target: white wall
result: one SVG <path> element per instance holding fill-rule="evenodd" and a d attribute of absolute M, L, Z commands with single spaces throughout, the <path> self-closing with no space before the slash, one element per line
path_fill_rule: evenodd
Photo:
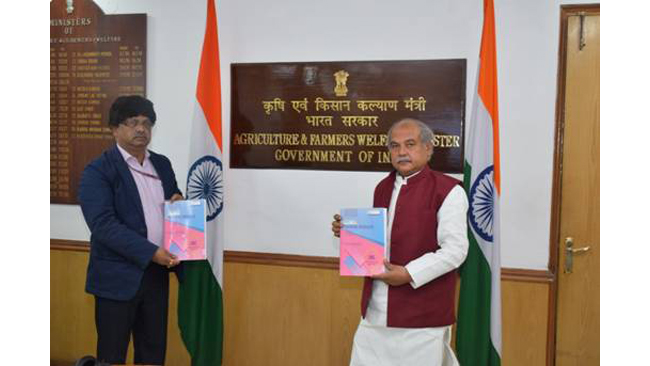
<path fill-rule="evenodd" d="M 332 214 L 343 206 L 371 206 L 373 187 L 385 174 L 356 172 L 229 169 L 230 63 L 237 62 L 395 60 L 419 59 L 464 58 L 468 59 L 467 104 L 471 112 L 482 21 L 482 0 L 415 0 L 398 2 L 389 0 L 279 0 L 273 1 L 217 0 L 222 74 L 224 131 L 226 249 L 235 250 L 322 256 L 337 256 L 329 227 Z M 502 175 L 502 262 L 504 267 L 546 269 L 549 257 L 549 237 L 555 107 L 560 5 L 569 1 L 496 0 Z M 97 0 L 107 14 L 148 13 L 148 96 L 154 103 L 159 117 L 151 148 L 168 156 L 172 160 L 182 191 L 189 164 L 189 132 L 198 64 L 205 23 L 205 0 L 178 1 L 166 0 Z M 88 240 L 89 235 L 78 206 L 50 205 L 50 234 L 52 238 Z"/>

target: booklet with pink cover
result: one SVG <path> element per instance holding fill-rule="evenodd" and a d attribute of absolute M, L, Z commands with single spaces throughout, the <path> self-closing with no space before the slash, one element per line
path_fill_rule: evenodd
<path fill-rule="evenodd" d="M 206 238 L 205 234 L 206 222 L 206 202 L 203 198 L 199 200 L 185 200 L 177 201 L 173 203 L 165 202 L 164 207 L 164 248 L 178 257 L 181 261 L 188 260 L 201 260 L 206 259 Z"/>
<path fill-rule="evenodd" d="M 368 276 L 385 272 L 383 261 L 386 255 L 387 229 L 387 210 L 383 208 L 353 208 L 341 210 L 342 224 L 340 235 L 340 276 Z"/>

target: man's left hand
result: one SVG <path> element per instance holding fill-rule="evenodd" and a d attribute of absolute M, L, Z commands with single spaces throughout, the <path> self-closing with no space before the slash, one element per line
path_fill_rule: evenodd
<path fill-rule="evenodd" d="M 170 198 L 170 202 L 172 203 L 176 201 L 182 200 L 184 199 L 183 196 L 177 193 L 176 193 Z"/>
<path fill-rule="evenodd" d="M 387 259 L 384 259 L 384 264 L 386 268 L 386 272 L 372 276 L 373 279 L 377 279 L 383 281 L 389 285 L 394 286 L 399 286 L 411 282 L 412 278 L 407 270 L 404 266 L 395 265 L 390 263 Z"/>

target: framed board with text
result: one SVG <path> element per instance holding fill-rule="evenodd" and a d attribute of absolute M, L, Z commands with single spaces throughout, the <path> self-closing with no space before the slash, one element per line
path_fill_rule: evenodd
<path fill-rule="evenodd" d="M 146 62 L 147 14 L 106 15 L 92 0 L 53 0 L 50 4 L 50 203 L 77 204 L 77 189 L 81 173 L 86 165 L 115 142 L 108 126 L 108 111 L 115 98 L 121 95 L 146 95 Z"/>
<path fill-rule="evenodd" d="M 430 164 L 433 169 L 448 173 L 462 173 L 464 150 L 466 60 L 461 59 L 445 60 L 324 62 L 279 63 L 248 63 L 231 65 L 232 92 L 230 154 L 230 168 L 263 169 L 295 169 L 369 171 L 389 171 L 391 167 L 386 134 L 393 122 L 406 117 L 416 118 L 428 125 L 434 132 L 434 154 Z"/>

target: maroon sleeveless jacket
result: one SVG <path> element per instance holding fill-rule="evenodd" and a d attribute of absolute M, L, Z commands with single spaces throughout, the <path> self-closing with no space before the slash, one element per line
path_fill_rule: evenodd
<path fill-rule="evenodd" d="M 420 173 L 408 179 L 407 184 L 402 186 L 396 204 L 391 234 L 390 263 L 403 266 L 428 252 L 436 252 L 439 248 L 437 237 L 437 213 L 447 195 L 455 185 L 460 184 L 458 180 L 432 170 L 427 165 Z M 400 286 L 389 286 L 388 295 L 387 326 L 392 327 L 419 328 L 445 326 L 455 323 L 455 293 L 457 274 L 456 269 L 416 289 L 408 283 Z M 393 171 L 377 185 L 374 195 L 374 207 L 389 207 L 397 171 Z M 361 311 L 364 318 L 372 290 L 372 279 L 366 276 L 362 297 Z"/>

